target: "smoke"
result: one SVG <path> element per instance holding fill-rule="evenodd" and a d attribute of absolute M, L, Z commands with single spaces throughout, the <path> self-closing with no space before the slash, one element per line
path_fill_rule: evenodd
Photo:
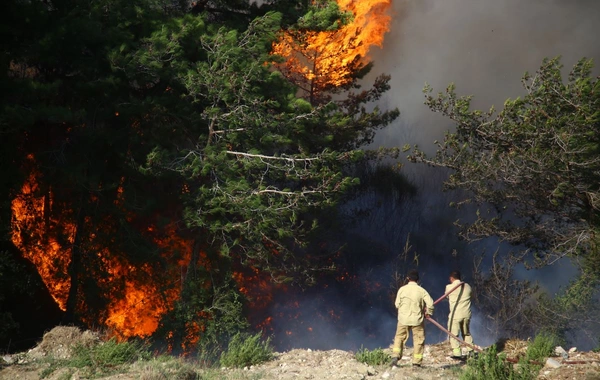
<path fill-rule="evenodd" d="M 523 94 L 520 79 L 525 71 L 534 72 L 545 57 L 563 56 L 562 62 L 567 70 L 581 57 L 593 58 L 600 66 L 600 46 L 597 42 L 600 26 L 597 19 L 600 12 L 600 2 L 591 0 L 394 0 L 394 16 L 390 31 L 386 36 L 383 49 L 373 51 L 374 68 L 373 75 L 384 72 L 392 75 L 391 88 L 381 106 L 400 108 L 401 116 L 396 124 L 378 134 L 376 145 L 401 146 L 406 143 L 418 144 L 425 149 L 431 149 L 433 140 L 441 138 L 450 125 L 438 115 L 431 113 L 423 103 L 422 89 L 425 83 L 432 85 L 435 91 L 443 91 L 450 82 L 456 83 L 458 94 L 475 95 L 474 106 L 486 109 L 493 105 L 500 109 L 505 99 Z"/>
<path fill-rule="evenodd" d="M 383 108 L 399 108 L 401 116 L 394 125 L 378 133 L 374 146 L 399 146 L 417 144 L 428 153 L 434 153 L 433 140 L 442 140 L 444 131 L 452 128 L 452 124 L 438 114 L 432 113 L 423 103 L 422 89 L 426 82 L 433 87 L 435 92 L 443 91 L 449 83 L 455 83 L 459 95 L 474 95 L 473 107 L 488 110 L 492 105 L 499 110 L 507 98 L 515 98 L 524 94 L 520 80 L 525 71 L 536 72 L 544 58 L 561 56 L 565 75 L 580 58 L 593 58 L 596 64 L 595 74 L 600 71 L 600 48 L 596 36 L 600 34 L 600 1 L 590 0 L 395 0 L 394 5 L 395 17 L 382 49 L 373 52 L 374 67 L 372 76 L 384 72 L 392 75 L 391 89 L 379 105 Z M 416 250 L 446 254 L 459 243 L 446 234 L 453 229 L 448 221 L 454 218 L 466 218 L 448 209 L 449 195 L 441 193 L 441 183 L 447 174 L 442 171 L 411 164 L 405 166 L 404 173 L 419 187 L 419 196 L 411 201 L 418 204 L 419 211 L 405 214 L 404 218 L 423 221 L 433 219 L 437 225 L 424 226 L 421 222 L 417 229 L 410 230 L 411 234 L 434 237 L 438 244 L 428 241 L 415 244 Z M 518 269 L 516 278 L 538 281 L 551 292 L 555 292 L 577 273 L 575 267 L 568 262 L 562 262 L 558 265 L 534 272 Z M 469 264 L 463 261 L 459 263 L 436 256 L 420 267 L 432 276 L 430 288 L 440 288 L 440 279 L 445 279 L 449 264 L 466 269 Z M 489 344 L 495 338 L 486 317 L 474 310 L 473 329 L 476 341 L 480 337 L 480 344 Z M 475 247 L 462 248 L 471 252 L 495 249 L 495 242 L 491 241 Z"/>
<path fill-rule="evenodd" d="M 275 317 L 271 326 L 274 338 L 273 342 L 278 349 L 301 348 L 308 348 L 320 350 L 331 349 L 342 349 L 356 352 L 362 347 L 372 349 L 388 345 L 392 342 L 396 327 L 396 317 L 391 313 L 375 305 L 370 305 L 366 302 L 360 305 L 355 301 L 362 296 L 357 294 L 355 299 L 350 298 L 346 292 L 337 290 L 322 291 L 296 295 L 281 300 L 269 311 Z M 277 318 L 278 315 L 285 315 L 289 318 Z"/>
<path fill-rule="evenodd" d="M 377 134 L 373 147 L 417 144 L 429 154 L 434 150 L 433 141 L 442 139 L 444 131 L 453 127 L 448 120 L 430 111 L 423 103 L 422 87 L 428 82 L 436 92 L 443 91 L 449 83 L 455 83 L 459 95 L 474 95 L 473 107 L 487 109 L 493 105 L 499 110 L 507 98 L 514 98 L 523 94 L 520 80 L 525 71 L 534 72 L 545 57 L 561 56 L 566 72 L 582 57 L 592 58 L 600 67 L 600 45 L 595 41 L 600 32 L 600 0 L 393 0 L 393 20 L 382 49 L 370 49 L 374 67 L 365 84 L 372 83 L 374 77 L 382 73 L 391 74 L 391 89 L 378 104 L 383 109 L 399 108 L 401 115 L 395 123 Z M 382 199 L 372 195 L 356 201 L 372 208 L 348 234 L 346 255 L 382 258 L 377 264 L 363 262 L 363 267 L 356 271 L 358 281 L 364 283 L 376 279 L 382 283 L 388 294 L 374 304 L 367 299 L 348 292 L 333 292 L 327 295 L 294 298 L 305 312 L 298 320 L 273 319 L 275 336 L 282 336 L 279 347 L 341 348 L 346 349 L 388 347 L 395 333 L 396 311 L 393 306 L 394 290 L 389 289 L 396 270 L 404 271 L 408 266 L 417 267 L 421 273 L 422 286 L 436 299 L 442 294 L 450 271 L 459 268 L 470 283 L 469 273 L 472 268 L 472 253 L 496 250 L 497 241 L 486 241 L 474 246 L 467 246 L 457 239 L 453 221 L 467 217 L 448 207 L 452 195 L 440 191 L 447 174 L 443 170 L 408 164 L 402 171 L 418 189 L 417 195 L 397 200 Z M 519 271 L 516 277 L 538 280 L 553 292 L 576 272 L 572 267 L 563 264 L 538 272 Z M 487 346 L 500 337 L 489 318 L 474 307 L 471 327 L 476 344 Z M 447 337 L 430 324 L 426 324 L 427 344 L 444 341 Z M 447 319 L 447 303 L 437 304 L 434 318 L 444 326 Z M 398 267 L 399 255 L 408 240 L 412 261 Z M 338 319 L 318 317 L 319 311 L 332 308 L 342 316 Z M 312 333 L 296 334 L 285 339 L 285 331 L 302 331 L 312 326 Z M 291 306 L 284 303 L 271 313 L 289 315 L 289 311 L 281 311 Z"/>

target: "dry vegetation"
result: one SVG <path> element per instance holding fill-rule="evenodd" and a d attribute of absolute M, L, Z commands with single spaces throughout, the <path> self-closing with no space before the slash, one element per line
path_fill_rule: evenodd
<path fill-rule="evenodd" d="M 340 350 L 319 351 L 307 349 L 297 349 L 282 353 L 275 353 L 272 360 L 258 365 L 241 368 L 203 368 L 192 360 L 172 357 L 167 355 L 143 355 L 141 347 L 101 340 L 97 334 L 72 327 L 57 327 L 46 334 L 41 342 L 28 352 L 2 356 L 0 379 L 21 379 L 25 380 L 42 379 L 57 380 L 98 378 L 119 380 L 140 379 L 152 380 L 157 379 L 312 379 L 460 379 L 465 363 L 448 358 L 450 350 L 447 342 L 426 346 L 423 368 L 413 368 L 410 363 L 412 351 L 409 346 L 399 368 L 392 368 L 386 365 L 373 366 L 357 361 L 354 353 Z M 546 365 L 539 373 L 538 379 L 582 379 L 589 380 L 600 379 L 600 353 L 573 351 L 567 359 L 560 356 L 551 358 L 561 365 L 556 368 Z M 499 348 L 510 358 L 518 358 L 525 354 L 529 341 L 510 340 L 499 343 Z M 99 346 L 111 349 L 98 350 Z M 93 351 L 94 355 L 85 355 Z"/>

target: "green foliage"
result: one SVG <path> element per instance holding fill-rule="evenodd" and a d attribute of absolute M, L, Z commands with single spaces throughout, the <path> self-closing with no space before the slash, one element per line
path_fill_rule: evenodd
<path fill-rule="evenodd" d="M 356 360 L 362 363 L 375 366 L 379 365 L 383 365 L 389 363 L 391 359 L 390 355 L 385 352 L 381 348 L 377 348 L 373 350 L 369 350 L 363 347 L 356 352 L 355 356 Z"/>
<path fill-rule="evenodd" d="M 559 345 L 561 340 L 555 335 L 551 333 L 545 332 L 541 332 L 535 336 L 534 341 L 528 345 L 526 355 L 526 359 L 532 361 L 543 362 L 553 353 L 556 346 Z"/>
<path fill-rule="evenodd" d="M 100 344 L 91 346 L 81 345 L 75 346 L 72 350 L 73 355 L 68 364 L 72 367 L 81 368 L 87 367 L 92 373 L 101 372 L 113 369 L 124 364 L 130 364 L 138 360 L 148 360 L 151 356 L 151 354 L 142 343 L 136 342 L 118 342 L 113 338 L 110 340 Z"/>
<path fill-rule="evenodd" d="M 445 91 L 433 96 L 431 87 L 425 86 L 425 102 L 431 110 L 445 115 L 455 123 L 455 130 L 447 132 L 443 141 L 436 142 L 437 152 L 432 158 L 416 147 L 408 159 L 451 169 L 451 174 L 445 183 L 445 189 L 468 190 L 460 194 L 466 198 L 453 203 L 459 205 L 474 203 L 480 205 L 473 222 L 458 222 L 462 237 L 469 241 L 495 236 L 519 248 L 521 252 L 509 253 L 513 258 L 529 267 L 540 267 L 554 263 L 564 257 L 576 258 L 575 262 L 581 266 L 581 275 L 554 300 L 545 300 L 546 307 L 536 311 L 542 324 L 561 334 L 569 326 L 574 326 L 574 320 L 594 312 L 592 300 L 597 293 L 599 284 L 597 231 L 600 224 L 600 162 L 597 158 L 600 154 L 600 111 L 600 81 L 591 74 L 593 62 L 582 58 L 572 69 L 567 78 L 563 79 L 560 58 L 544 59 L 534 76 L 527 73 L 521 78 L 526 95 L 505 101 L 503 109 L 498 112 L 493 108 L 483 111 L 471 109 L 472 96 L 457 96 L 454 85 L 449 85 Z"/>
<path fill-rule="evenodd" d="M 335 30 L 351 21 L 353 16 L 351 12 L 342 12 L 336 2 L 325 0 L 320 0 L 318 1 L 312 1 L 309 6 L 308 11 L 303 16 L 298 19 L 297 28 L 300 29 L 316 31 L 330 31 Z"/>
<path fill-rule="evenodd" d="M 496 208 L 485 221 L 482 216 L 465 230 L 464 236 L 473 238 L 497 234 L 512 243 L 525 245 L 538 254 L 539 260 L 554 258 L 558 255 L 587 253 L 592 246 L 591 234 L 583 240 L 574 238 L 584 229 L 589 230 L 599 222 L 596 213 L 592 212 L 596 206 L 599 163 L 594 159 L 600 152 L 600 136 L 593 131 L 600 120 L 600 114 L 597 110 L 600 103 L 600 95 L 595 90 L 600 84 L 591 77 L 592 61 L 583 59 L 575 65 L 565 84 L 562 79 L 559 58 L 544 61 L 534 76 L 525 73 L 522 81 L 527 94 L 522 98 L 506 101 L 502 110 L 497 115 L 493 108 L 486 112 L 470 109 L 472 96 L 458 97 L 453 84 L 445 92 L 431 97 L 431 87 L 425 87 L 426 103 L 433 111 L 446 115 L 456 123 L 456 132 L 448 132 L 443 142 L 438 142 L 438 153 L 430 159 L 417 149 L 410 159 L 450 167 L 454 171 L 446 183 L 448 189 L 462 188 L 472 191 L 473 200 L 491 202 Z M 523 223 L 512 223 L 502 218 L 506 209 L 522 218 Z"/>
<path fill-rule="evenodd" d="M 182 346 L 189 344 L 189 331 L 197 331 L 198 342 L 195 347 L 188 347 L 188 353 L 194 353 L 203 365 L 211 366 L 217 363 L 221 354 L 227 347 L 227 342 L 240 331 L 246 330 L 249 326 L 243 312 L 244 298 L 239 292 L 231 279 L 231 275 L 225 275 L 225 283 L 217 284 L 218 276 L 207 273 L 205 268 L 198 268 L 186 281 L 180 298 L 173 309 L 163 317 L 155 336 L 160 341 L 167 341 L 175 354 L 179 354 Z M 215 281 L 210 287 L 204 286 L 209 275 Z"/>
<path fill-rule="evenodd" d="M 257 364 L 271 360 L 273 357 L 273 349 L 270 343 L 270 337 L 263 341 L 261 334 L 250 335 L 239 333 L 232 337 L 226 350 L 221 355 L 220 361 L 221 365 L 228 367 L 243 367 Z"/>
<path fill-rule="evenodd" d="M 70 347 L 71 355 L 70 359 L 58 359 L 50 357 L 46 359 L 48 365 L 40 374 L 40 378 L 46 378 L 58 371 L 63 370 L 61 376 L 67 378 L 74 372 L 73 368 L 79 369 L 80 374 L 87 378 L 92 378 L 116 372 L 127 372 L 133 363 L 149 361 L 153 356 L 142 341 L 117 342 L 114 338 L 108 341 L 93 345 L 80 344 Z"/>
<path fill-rule="evenodd" d="M 498 355 L 496 345 L 492 345 L 490 348 L 477 356 L 468 360 L 467 365 L 460 377 L 460 380 L 531 380 L 535 378 L 525 363 L 521 363 L 517 368 L 505 360 L 507 358 L 503 353 Z"/>

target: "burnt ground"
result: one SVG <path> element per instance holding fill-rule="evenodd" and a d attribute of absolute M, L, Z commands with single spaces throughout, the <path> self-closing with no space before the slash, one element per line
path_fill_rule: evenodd
<path fill-rule="evenodd" d="M 398 368 L 386 366 L 369 366 L 357 361 L 352 352 L 337 350 L 322 351 L 307 349 L 297 349 L 276 354 L 273 360 L 263 364 L 242 369 L 204 369 L 189 361 L 177 358 L 141 362 L 110 369 L 101 374 L 91 374 L 84 369 L 68 368 L 60 368 L 60 360 L 68 359 L 74 344 L 86 345 L 103 344 L 98 336 L 88 331 L 83 332 L 74 327 L 57 327 L 44 335 L 43 339 L 35 348 L 23 353 L 0 356 L 0 379 L 10 379 L 31 380 L 44 378 L 51 380 L 82 379 L 95 377 L 114 380 L 195 379 L 246 379 L 250 380 L 325 379 L 458 379 L 465 363 L 449 357 L 450 348 L 447 342 L 426 346 L 422 368 L 414 368 L 411 364 L 412 349 L 408 347 Z M 600 353 L 573 351 L 566 359 L 561 356 L 553 357 L 554 365 L 547 365 L 539 372 L 538 380 L 600 380 Z M 502 348 L 509 358 L 515 358 L 524 353 L 527 347 L 527 341 L 509 340 L 502 343 Z"/>

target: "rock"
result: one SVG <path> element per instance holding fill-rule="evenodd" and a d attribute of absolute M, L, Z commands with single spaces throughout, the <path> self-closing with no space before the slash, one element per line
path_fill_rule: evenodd
<path fill-rule="evenodd" d="M 3 357 L 2 355 L 2 360 L 7 364 L 13 364 L 15 360 L 12 356 L 8 355 L 4 355 Z"/>
<path fill-rule="evenodd" d="M 550 358 L 549 357 L 546 361 L 546 366 L 552 368 L 559 368 L 561 365 L 561 363 L 554 359 Z"/>
<path fill-rule="evenodd" d="M 577 347 L 573 347 L 569 349 L 568 352 L 568 353 L 572 353 L 577 352 Z"/>
<path fill-rule="evenodd" d="M 556 346 L 554 350 L 554 353 L 559 356 L 568 352 L 561 346 Z"/>
<path fill-rule="evenodd" d="M 559 346 L 557 346 L 554 351 L 557 356 L 562 356 L 563 359 L 567 359 L 568 358 L 568 354 L 563 347 Z"/>
<path fill-rule="evenodd" d="M 382 376 L 382 379 L 388 379 L 390 377 L 390 373 L 386 371 Z"/>

